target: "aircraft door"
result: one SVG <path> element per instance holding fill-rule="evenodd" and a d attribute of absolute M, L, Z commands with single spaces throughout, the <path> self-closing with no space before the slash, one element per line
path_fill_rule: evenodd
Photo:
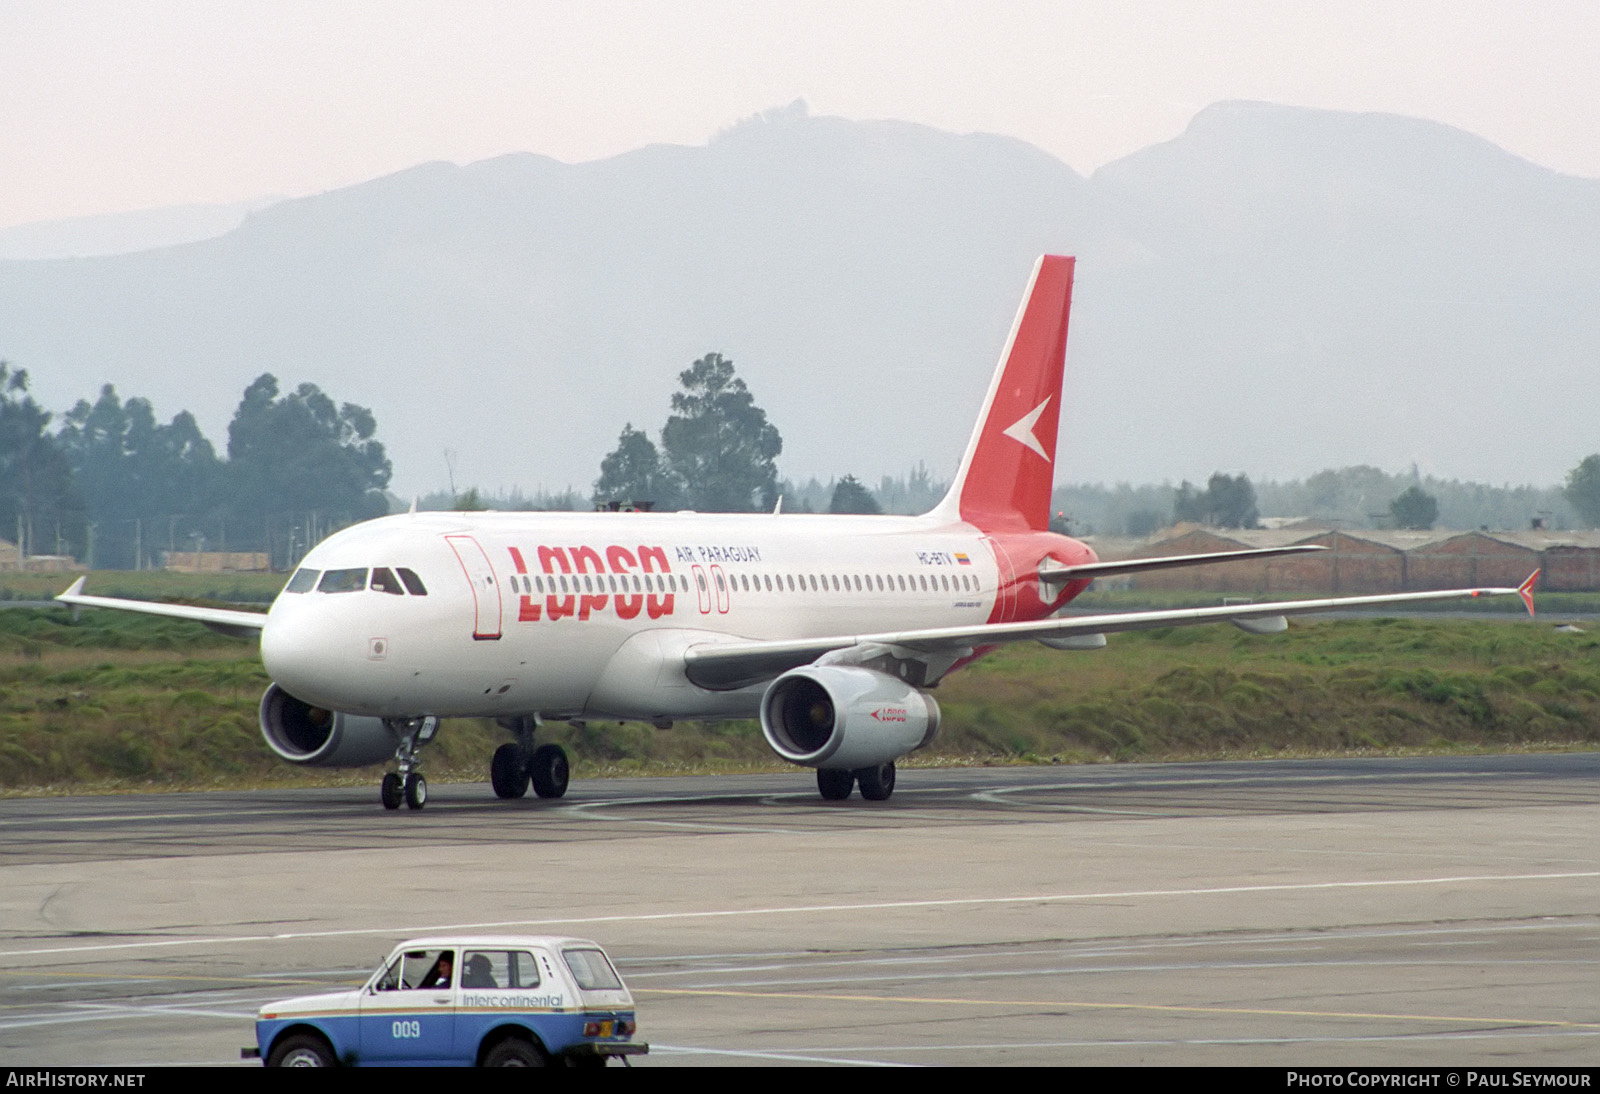
<path fill-rule="evenodd" d="M 479 543 L 471 535 L 447 535 L 446 539 L 461 565 L 471 588 L 474 604 L 475 619 L 473 637 L 477 640 L 497 640 L 501 637 L 502 623 L 502 606 L 498 582 L 489 559 Z"/>
<path fill-rule="evenodd" d="M 693 578 L 698 594 L 699 609 L 702 614 L 710 614 L 712 608 L 711 593 L 707 575 L 704 568 L 699 565 L 692 565 Z"/>

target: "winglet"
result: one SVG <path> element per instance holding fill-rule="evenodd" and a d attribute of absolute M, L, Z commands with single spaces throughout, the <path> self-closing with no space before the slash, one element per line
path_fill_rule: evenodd
<path fill-rule="evenodd" d="M 1535 615 L 1533 596 L 1533 590 L 1542 570 L 1536 569 L 1517 587 L 1516 591 L 1526 607 L 1530 617 Z"/>
<path fill-rule="evenodd" d="M 55 599 L 62 600 L 77 596 L 81 594 L 86 581 L 86 576 L 81 576 L 75 580 L 69 588 L 62 593 L 57 595 Z"/>

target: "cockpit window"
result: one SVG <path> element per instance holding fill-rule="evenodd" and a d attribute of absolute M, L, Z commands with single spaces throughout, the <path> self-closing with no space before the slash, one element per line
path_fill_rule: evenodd
<path fill-rule="evenodd" d="M 321 593 L 338 593 L 364 590 L 366 588 L 368 572 L 366 568 L 328 570 L 324 573 L 317 587 Z"/>
<path fill-rule="evenodd" d="M 427 596 L 427 591 L 422 581 L 414 571 L 408 568 L 398 567 L 397 573 L 410 594 L 416 596 Z"/>
<path fill-rule="evenodd" d="M 400 582 L 389 568 L 374 568 L 371 574 L 370 588 L 379 591 L 395 595 L 405 595 Z"/>
<path fill-rule="evenodd" d="M 290 593 L 303 593 L 308 592 L 315 588 L 320 571 L 311 569 L 299 568 L 293 575 L 285 587 L 284 591 Z"/>

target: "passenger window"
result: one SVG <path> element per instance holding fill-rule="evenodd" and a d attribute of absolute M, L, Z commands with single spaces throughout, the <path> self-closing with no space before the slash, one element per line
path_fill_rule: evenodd
<path fill-rule="evenodd" d="M 340 593 L 365 590 L 368 572 L 366 568 L 330 570 L 324 573 L 317 587 L 319 591 L 326 593 Z"/>
<path fill-rule="evenodd" d="M 409 593 L 414 596 L 427 596 L 427 591 L 422 581 L 414 571 L 408 568 L 398 567 L 396 571 Z"/>
<path fill-rule="evenodd" d="M 308 592 L 315 588 L 320 571 L 304 568 L 296 570 L 283 590 L 289 593 L 303 593 Z"/>
<path fill-rule="evenodd" d="M 401 584 L 392 571 L 387 568 L 375 568 L 372 572 L 369 588 L 393 595 L 405 595 Z"/>
<path fill-rule="evenodd" d="M 512 986 L 518 988 L 537 988 L 541 982 L 538 964 L 532 952 L 522 951 L 512 952 Z"/>
<path fill-rule="evenodd" d="M 484 989 L 522 989 L 538 987 L 540 982 L 537 965 L 532 954 L 525 951 L 467 951 L 462 966 L 461 987 Z"/>

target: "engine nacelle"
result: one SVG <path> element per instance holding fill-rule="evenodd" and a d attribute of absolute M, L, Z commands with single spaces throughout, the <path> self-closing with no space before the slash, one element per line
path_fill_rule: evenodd
<path fill-rule="evenodd" d="M 382 762 L 393 756 L 399 740 L 381 718 L 351 715 L 317 708 L 294 697 L 273 683 L 261 699 L 259 718 L 263 736 L 273 752 L 291 763 L 313 766 L 356 767 Z"/>
<path fill-rule="evenodd" d="M 898 679 L 874 670 L 852 666 L 816 665 L 790 670 L 772 683 L 764 694 L 759 717 L 768 744 L 783 758 L 795 764 L 828 769 L 854 769 L 887 763 L 930 742 L 939 728 L 940 710 L 934 698 Z"/>

